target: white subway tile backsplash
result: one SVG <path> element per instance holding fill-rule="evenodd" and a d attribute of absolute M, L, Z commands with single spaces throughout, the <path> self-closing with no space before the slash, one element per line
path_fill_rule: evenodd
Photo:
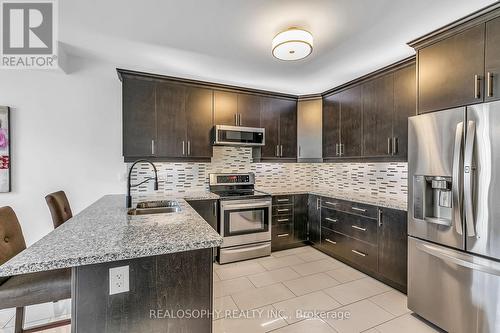
<path fill-rule="evenodd" d="M 402 197 L 407 195 L 407 181 L 408 177 L 407 163 L 386 162 L 380 163 L 252 163 L 252 149 L 247 147 L 235 147 L 215 146 L 211 163 L 155 163 L 158 169 L 160 180 L 159 190 L 165 192 L 184 192 L 204 190 L 208 190 L 208 178 L 210 173 L 254 172 L 256 176 L 256 187 L 263 190 L 288 190 L 295 191 L 315 189 L 324 189 L 343 190 L 355 193 L 383 194 L 387 196 Z M 136 167 L 132 175 L 132 183 L 138 183 L 151 175 L 150 165 L 145 164 Z M 152 181 L 133 189 L 133 193 L 147 192 L 152 190 Z"/>

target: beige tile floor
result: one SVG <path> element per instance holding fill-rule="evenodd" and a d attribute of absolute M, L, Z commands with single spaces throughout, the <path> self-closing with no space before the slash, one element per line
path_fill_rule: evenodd
<path fill-rule="evenodd" d="M 386 285 L 310 247 L 303 247 L 274 253 L 269 257 L 224 265 L 214 264 L 214 333 L 257 333 L 261 332 L 294 333 L 304 332 L 319 333 L 347 333 L 354 332 L 381 333 L 423 333 L 440 331 L 410 313 L 406 306 L 406 296 Z M 27 311 L 26 322 L 29 326 L 68 316 L 70 312 L 70 305 L 69 301 L 32 306 Z M 13 332 L 14 310 L 2 310 L 0 314 L 0 332 L 5 333 Z M 69 326 L 48 331 L 44 333 L 70 333 Z"/>

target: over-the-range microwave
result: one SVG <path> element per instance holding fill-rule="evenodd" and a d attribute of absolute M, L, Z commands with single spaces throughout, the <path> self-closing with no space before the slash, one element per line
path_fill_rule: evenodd
<path fill-rule="evenodd" d="M 265 128 L 257 128 L 237 126 L 215 125 L 212 131 L 212 145 L 227 145 L 250 146 L 265 146 Z"/>

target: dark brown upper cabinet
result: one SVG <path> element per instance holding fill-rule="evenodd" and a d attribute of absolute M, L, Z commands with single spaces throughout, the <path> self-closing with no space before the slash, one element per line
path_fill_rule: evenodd
<path fill-rule="evenodd" d="M 363 106 L 363 155 L 367 157 L 373 157 L 386 156 L 391 154 L 392 122 L 394 110 L 394 74 L 390 73 L 374 79 L 363 84 L 362 100 Z"/>
<path fill-rule="evenodd" d="M 214 103 L 215 125 L 229 125 L 238 126 L 238 97 L 237 93 L 231 92 L 214 90 Z"/>
<path fill-rule="evenodd" d="M 217 125 L 226 125 L 250 127 L 260 127 L 261 101 L 262 97 L 258 95 L 223 91 L 216 91 L 214 93 L 214 101 L 215 123 Z"/>
<path fill-rule="evenodd" d="M 445 109 L 482 102 L 484 98 L 485 40 L 485 24 L 481 24 L 451 36 L 418 50 L 418 113 L 423 113 Z"/>
<path fill-rule="evenodd" d="M 261 148 L 261 159 L 291 159 L 295 160 L 297 157 L 297 100 L 269 97 L 262 97 L 261 101 L 262 105 L 261 114 L 261 122 L 266 131 L 265 138 L 266 142 L 265 146 Z"/>
<path fill-rule="evenodd" d="M 185 106 L 186 120 L 186 138 L 188 145 L 188 153 L 190 158 L 211 158 L 213 149 L 211 143 L 211 131 L 213 127 L 213 90 L 205 88 L 201 88 L 193 86 L 189 86 L 186 90 L 186 102 Z"/>
<path fill-rule="evenodd" d="M 486 78 L 485 97 L 485 101 L 500 100 L 500 18 L 496 18 L 486 23 L 486 32 L 485 55 L 485 72 Z"/>
<path fill-rule="evenodd" d="M 123 126 L 124 130 L 123 145 L 123 153 L 126 161 L 132 161 L 139 158 L 151 158 L 161 160 L 183 159 L 198 160 L 208 160 L 212 155 L 212 147 L 210 143 L 210 135 L 213 124 L 213 90 L 168 81 L 154 80 L 140 77 L 136 78 L 123 76 Z"/>
<path fill-rule="evenodd" d="M 322 109 L 323 117 L 323 158 L 326 159 L 339 157 L 340 133 L 340 93 L 324 96 Z"/>
<path fill-rule="evenodd" d="M 323 158 L 326 159 L 348 157 L 357 157 L 361 156 L 361 119 L 362 114 L 361 93 L 361 86 L 355 86 L 334 94 L 327 96 L 323 99 Z"/>
<path fill-rule="evenodd" d="M 123 102 L 123 155 L 132 158 L 151 156 L 155 156 L 155 142 L 157 141 L 156 128 L 155 95 L 155 82 L 146 80 L 132 78 L 123 76 Z"/>
<path fill-rule="evenodd" d="M 261 125 L 260 117 L 262 105 L 261 104 L 262 97 L 258 95 L 238 93 L 237 99 L 239 123 L 239 126 L 252 127 L 260 127 Z"/>
<path fill-rule="evenodd" d="M 408 118 L 417 114 L 416 107 L 416 65 L 414 64 L 394 72 L 394 105 L 392 155 L 407 159 L 408 141 Z"/>
<path fill-rule="evenodd" d="M 341 157 L 357 157 L 361 156 L 362 122 L 362 103 L 361 94 L 362 90 L 360 86 L 356 86 L 340 93 L 341 109 L 340 115 L 341 119 L 340 124 L 340 143 L 339 152 Z"/>
<path fill-rule="evenodd" d="M 159 82 L 156 86 L 156 112 L 158 139 L 156 144 L 158 148 L 155 156 L 170 157 L 183 157 L 186 153 L 187 146 L 186 131 L 186 117 L 185 112 L 186 98 L 186 87 L 182 85 L 178 85 L 165 82 Z"/>

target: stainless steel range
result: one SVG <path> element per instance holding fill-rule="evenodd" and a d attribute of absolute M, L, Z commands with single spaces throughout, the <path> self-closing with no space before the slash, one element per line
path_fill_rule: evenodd
<path fill-rule="evenodd" d="M 220 196 L 220 212 L 219 231 L 224 240 L 220 248 L 218 257 L 221 264 L 271 255 L 271 195 L 254 190 L 255 182 L 255 177 L 253 173 L 240 173 L 238 174 L 210 174 L 210 191 Z"/>

